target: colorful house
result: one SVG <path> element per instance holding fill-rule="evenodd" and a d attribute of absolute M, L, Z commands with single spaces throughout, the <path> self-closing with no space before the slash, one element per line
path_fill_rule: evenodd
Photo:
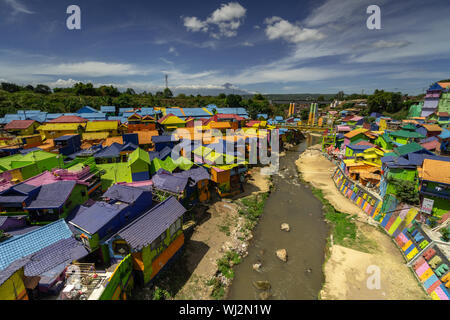
<path fill-rule="evenodd" d="M 140 115 L 135 113 L 129 117 L 128 118 L 128 124 L 127 128 L 130 133 L 137 131 L 151 131 L 156 130 L 156 122 L 155 118 L 149 115 Z"/>
<path fill-rule="evenodd" d="M 367 141 L 375 140 L 377 136 L 375 136 L 369 132 L 369 130 L 362 128 L 352 130 L 344 135 L 344 145 L 348 146 L 346 145 L 352 144 L 356 141 L 361 139 Z"/>
<path fill-rule="evenodd" d="M 135 275 L 136 282 L 143 284 L 147 284 L 155 278 L 159 273 L 163 269 L 178 256 L 182 249 L 184 244 L 184 236 L 182 228 L 182 218 L 186 210 L 174 197 L 170 197 L 154 207 L 119 231 L 107 241 L 110 256 L 118 260 L 122 259 L 131 253 Z"/>
<path fill-rule="evenodd" d="M 382 148 L 382 149 L 387 150 L 392 150 L 395 145 L 394 141 L 391 139 L 387 133 L 380 134 L 377 138 L 374 142 L 374 143 Z"/>
<path fill-rule="evenodd" d="M 35 199 L 23 209 L 28 212 L 30 220 L 39 223 L 57 220 L 61 218 L 66 218 L 76 206 L 81 204 L 88 200 L 87 186 L 83 184 L 77 184 L 77 182 L 72 180 L 73 181 L 60 181 L 45 185 L 41 187 Z"/>
<path fill-rule="evenodd" d="M 88 253 L 82 244 L 74 238 L 72 233 L 65 221 L 62 219 L 41 227 L 37 228 L 18 236 L 16 236 L 7 241 L 0 243 L 0 275 L 12 264 L 24 265 L 24 276 L 26 277 L 29 289 L 34 289 L 38 287 L 39 291 L 49 293 L 56 293 L 61 289 L 61 285 L 64 280 L 64 268 L 74 261 L 85 257 Z M 20 291 L 18 289 L 17 296 Z"/>
<path fill-rule="evenodd" d="M 40 124 L 36 121 L 32 120 L 14 120 L 9 123 L 2 129 L 6 130 L 9 133 L 18 136 L 25 136 L 32 135 L 37 132 L 36 131 L 36 130 L 39 125 Z"/>
<path fill-rule="evenodd" d="M 129 155 L 128 163 L 129 169 L 130 167 L 131 173 L 132 181 L 141 181 L 150 179 L 150 167 L 151 163 L 150 158 L 148 152 L 147 152 L 140 148 L 139 147 Z"/>
<path fill-rule="evenodd" d="M 186 126 L 186 122 L 180 118 L 171 113 L 167 114 L 158 120 L 158 123 L 163 127 L 165 131 L 173 131 L 177 129 L 177 128 L 181 128 Z"/>
<path fill-rule="evenodd" d="M 25 264 L 30 260 L 26 258 L 22 258 L 12 263 L 4 269 L 0 271 L 0 300 L 28 300 L 28 296 L 26 288 L 24 282 L 25 277 L 24 272 L 24 268 Z"/>
<path fill-rule="evenodd" d="M 450 162 L 446 161 L 430 159 L 425 159 L 421 168 L 418 169 L 420 182 L 420 188 L 419 188 L 421 196 L 433 200 L 433 205 L 432 214 L 435 216 L 440 218 L 447 213 L 450 212 Z"/>
<path fill-rule="evenodd" d="M 85 133 L 83 139 L 86 139 L 87 135 L 93 135 L 91 136 L 97 135 L 99 140 L 100 139 L 104 139 L 108 137 L 109 136 L 117 136 L 119 133 L 119 122 L 115 120 L 107 120 L 103 121 L 91 121 L 87 122 L 85 129 Z"/>
<path fill-rule="evenodd" d="M 37 129 L 45 139 L 53 139 L 65 135 L 81 134 L 86 126 L 86 123 L 47 123 L 38 127 Z"/>

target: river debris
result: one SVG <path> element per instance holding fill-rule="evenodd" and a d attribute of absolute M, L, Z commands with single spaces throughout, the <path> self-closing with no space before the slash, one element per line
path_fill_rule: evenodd
<path fill-rule="evenodd" d="M 259 262 L 254 264 L 253 265 L 252 267 L 254 271 L 260 272 L 260 270 L 262 266 L 263 265 Z"/>
<path fill-rule="evenodd" d="M 270 292 L 268 291 L 263 291 L 265 292 L 261 292 L 259 295 L 260 299 L 263 300 L 268 300 L 271 296 Z"/>
<path fill-rule="evenodd" d="M 269 290 L 271 287 L 271 285 L 269 281 L 265 280 L 266 281 L 254 281 L 253 284 L 254 285 L 256 289 L 261 290 Z"/>
<path fill-rule="evenodd" d="M 287 250 L 285 249 L 280 249 L 276 251 L 276 254 L 279 259 L 285 262 L 287 262 Z"/>
<path fill-rule="evenodd" d="M 281 226 L 281 230 L 284 231 L 288 232 L 290 231 L 290 227 L 289 224 L 286 223 L 282 223 Z"/>

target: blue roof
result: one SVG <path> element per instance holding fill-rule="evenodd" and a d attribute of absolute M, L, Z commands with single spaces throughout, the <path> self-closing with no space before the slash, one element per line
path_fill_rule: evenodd
<path fill-rule="evenodd" d="M 106 120 L 106 115 L 105 113 L 98 112 L 94 113 L 80 113 L 77 115 L 83 118 L 91 120 Z"/>
<path fill-rule="evenodd" d="M 170 135 L 162 135 L 158 136 L 152 136 L 152 142 L 155 143 L 164 143 L 178 141 L 174 136 Z"/>
<path fill-rule="evenodd" d="M 69 238 L 73 235 L 63 218 L 59 220 L 6 242 L 0 243 L 0 270 L 2 270 L 15 261 L 21 258 L 25 257 L 42 249 L 60 240 Z"/>
<path fill-rule="evenodd" d="M 120 152 L 122 148 L 122 145 L 118 143 L 114 142 L 116 143 L 112 143 L 110 146 L 106 147 L 94 154 L 94 158 L 115 158 L 120 156 Z"/>
<path fill-rule="evenodd" d="M 75 216 L 69 223 L 79 227 L 84 230 L 91 234 L 94 234 L 107 224 L 118 215 L 124 209 L 129 206 L 126 204 L 111 204 L 104 202 L 97 202 L 90 207 L 84 210 L 80 210 Z"/>
<path fill-rule="evenodd" d="M 264 119 L 268 119 L 268 115 L 266 114 L 259 114 L 258 113 L 257 118 L 263 117 Z"/>
<path fill-rule="evenodd" d="M 158 173 L 157 173 L 152 177 L 152 181 L 155 188 L 168 191 L 171 192 L 178 193 L 182 193 L 185 189 L 188 182 L 188 178 L 182 177 L 178 177 L 171 174 L 165 173 L 161 173 L 158 169 Z"/>
<path fill-rule="evenodd" d="M 85 106 L 83 107 L 78 110 L 77 111 L 78 114 L 95 113 L 97 113 L 100 111 L 96 109 L 89 106 Z"/>
<path fill-rule="evenodd" d="M 143 115 L 154 115 L 155 113 L 155 112 L 154 108 L 144 107 L 142 109 L 141 107 L 140 114 Z"/>
<path fill-rule="evenodd" d="M 115 106 L 101 106 L 100 109 L 100 111 L 105 113 L 110 112 L 115 112 L 116 110 Z"/>
<path fill-rule="evenodd" d="M 197 167 L 189 170 L 178 172 L 180 173 L 175 173 L 172 175 L 179 177 L 189 178 L 191 179 L 196 183 L 202 180 L 210 180 L 210 175 L 207 170 L 203 167 Z"/>
<path fill-rule="evenodd" d="M 350 144 L 348 145 L 347 146 L 347 147 L 353 150 L 365 150 L 373 147 L 365 145 L 358 145 Z"/>
<path fill-rule="evenodd" d="M 80 136 L 76 134 L 74 135 L 67 135 L 61 136 L 57 138 L 54 139 L 55 142 L 64 141 L 66 141 L 74 138 L 75 137 Z"/>
<path fill-rule="evenodd" d="M 212 115 L 206 111 L 202 108 L 183 108 L 183 110 L 186 115 L 186 117 L 201 117 L 210 118 Z"/>
<path fill-rule="evenodd" d="M 32 201 L 25 209 L 58 208 L 62 207 L 69 197 L 77 182 L 69 179 L 68 181 L 59 181 L 49 184 L 42 186 L 37 196 L 36 200 Z"/>
<path fill-rule="evenodd" d="M 134 203 L 135 201 L 145 193 L 149 193 L 141 189 L 130 186 L 115 184 L 106 191 L 103 195 L 103 197 L 108 198 L 130 204 Z M 151 195 L 148 196 L 151 198 Z"/>
<path fill-rule="evenodd" d="M 275 116 L 274 120 L 279 121 L 283 121 L 283 117 L 281 116 Z"/>
<path fill-rule="evenodd" d="M 118 231 L 116 235 L 126 241 L 133 250 L 138 251 L 149 245 L 163 233 L 178 219 L 187 211 L 174 197 L 170 197 L 154 207 L 132 222 L 124 228 Z"/>
<path fill-rule="evenodd" d="M 446 129 L 444 129 L 440 135 L 438 137 L 442 139 L 446 139 L 450 138 L 450 130 Z"/>

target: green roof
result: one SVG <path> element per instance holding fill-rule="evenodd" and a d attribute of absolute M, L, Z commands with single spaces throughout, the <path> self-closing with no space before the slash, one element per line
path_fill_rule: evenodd
<path fill-rule="evenodd" d="M 178 159 L 173 162 L 182 170 L 189 170 L 194 164 L 190 159 L 183 157 L 179 157 Z"/>
<path fill-rule="evenodd" d="M 420 145 L 414 142 L 401 146 L 396 148 L 395 148 L 394 152 L 398 155 L 403 156 L 401 155 L 406 155 L 406 154 L 419 151 L 423 149 L 424 148 Z"/>
<path fill-rule="evenodd" d="M 399 131 L 394 131 L 389 134 L 390 136 L 408 138 L 425 138 L 425 136 L 417 132 L 413 131 L 401 130 L 397 130 Z"/>
<path fill-rule="evenodd" d="M 39 161 L 51 158 L 57 157 L 59 155 L 56 155 L 56 154 L 44 151 L 33 151 L 35 152 L 30 152 L 25 155 L 21 160 L 22 161 Z"/>
<path fill-rule="evenodd" d="M 150 165 L 151 163 L 149 153 L 140 148 L 138 148 L 135 150 L 129 155 L 128 164 L 131 164 L 137 161 L 137 160 L 141 160 L 145 162 Z"/>
<path fill-rule="evenodd" d="M 407 124 L 402 126 L 401 128 L 409 131 L 411 130 L 414 131 L 417 129 L 415 125 L 411 123 L 409 123 Z"/>
<path fill-rule="evenodd" d="M 96 165 L 100 169 L 104 169 L 106 173 L 101 176 L 102 182 L 102 186 L 104 190 L 104 187 L 109 187 L 112 183 L 123 182 L 132 182 L 131 170 L 128 168 L 127 163 L 123 162 L 123 163 L 100 164 Z M 111 182 L 111 184 L 107 183 L 106 184 L 107 180 Z"/>

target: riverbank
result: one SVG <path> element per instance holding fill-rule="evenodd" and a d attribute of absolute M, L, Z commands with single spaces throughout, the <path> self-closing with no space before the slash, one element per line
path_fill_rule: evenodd
<path fill-rule="evenodd" d="M 363 211 L 340 193 L 335 186 L 331 176 L 336 167 L 321 154 L 320 145 L 314 145 L 301 154 L 296 163 L 303 180 L 311 185 L 316 196 L 320 198 L 324 204 L 327 220 L 334 226 L 326 254 L 327 258 L 323 268 L 325 281 L 320 295 L 320 299 L 341 300 L 366 299 L 371 300 L 403 300 L 408 299 L 417 300 L 429 299 L 407 266 L 402 256 L 388 235 L 379 229 Z M 370 275 L 366 272 L 369 266 L 377 266 L 380 271 L 380 288 L 371 290 L 367 286 L 367 280 Z"/>
<path fill-rule="evenodd" d="M 233 200 L 224 199 L 207 206 L 200 207 L 194 214 L 195 224 L 194 229 L 186 233 L 185 249 L 179 260 L 166 271 L 161 274 L 152 287 L 143 288 L 136 299 L 150 300 L 160 298 L 180 300 L 207 300 L 224 298 L 232 278 L 232 265 L 239 262 L 240 257 L 245 257 L 247 253 L 248 243 L 252 236 L 248 219 L 242 212 L 244 208 L 241 199 L 252 199 L 257 198 L 259 202 L 267 195 L 271 187 L 271 181 L 269 176 L 261 174 L 261 168 L 254 167 L 249 172 L 250 178 L 244 187 L 245 193 Z"/>

